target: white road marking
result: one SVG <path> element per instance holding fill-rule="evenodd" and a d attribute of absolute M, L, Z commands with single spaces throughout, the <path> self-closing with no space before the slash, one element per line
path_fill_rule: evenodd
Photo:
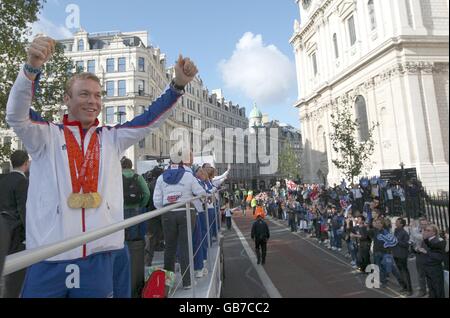
<path fill-rule="evenodd" d="M 243 246 L 253 265 L 260 279 L 270 298 L 282 298 L 282 297 L 278 290 L 273 283 L 267 274 L 262 265 L 257 265 L 257 258 L 255 254 L 249 245 L 247 241 L 233 220 L 232 221 L 232 225 Z"/>

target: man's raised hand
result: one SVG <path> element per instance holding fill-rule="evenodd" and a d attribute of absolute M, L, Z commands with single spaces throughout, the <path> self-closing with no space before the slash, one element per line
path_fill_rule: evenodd
<path fill-rule="evenodd" d="M 175 66 L 175 76 L 174 80 L 176 85 L 179 86 L 183 86 L 183 87 L 189 83 L 195 76 L 198 72 L 198 70 L 194 63 L 188 58 L 183 58 L 181 54 L 180 54 L 177 62 Z"/>
<path fill-rule="evenodd" d="M 52 38 L 43 36 L 37 36 L 33 41 L 29 47 L 27 51 L 28 58 L 27 63 L 35 68 L 41 68 L 51 57 L 55 50 L 56 42 Z"/>

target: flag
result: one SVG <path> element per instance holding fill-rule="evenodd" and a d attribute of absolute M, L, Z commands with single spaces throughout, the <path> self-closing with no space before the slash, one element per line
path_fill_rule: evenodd
<path fill-rule="evenodd" d="M 291 180 L 287 180 L 286 178 L 285 182 L 286 180 L 286 185 L 288 189 L 288 190 L 293 191 L 295 191 L 297 188 L 297 184 Z"/>

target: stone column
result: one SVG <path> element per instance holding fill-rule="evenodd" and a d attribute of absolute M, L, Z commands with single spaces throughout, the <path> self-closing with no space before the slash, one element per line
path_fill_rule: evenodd
<path fill-rule="evenodd" d="M 406 2 L 403 0 L 400 0 L 396 1 L 389 1 L 389 5 L 393 5 L 394 10 L 392 10 L 393 17 L 392 17 L 394 22 L 396 26 L 396 30 L 394 34 L 395 35 L 411 35 L 416 34 L 414 30 L 410 27 L 408 20 L 408 11 L 406 6 Z M 420 2 L 418 1 L 412 1 L 415 2 Z"/>
<path fill-rule="evenodd" d="M 417 164 L 425 162 L 430 162 L 430 155 L 428 149 L 427 130 L 425 124 L 425 119 L 423 111 L 421 93 L 421 87 L 419 79 L 418 66 L 416 63 L 406 63 L 407 73 L 404 78 L 405 88 L 405 103 L 406 108 L 405 116 L 405 120 L 410 123 L 411 127 L 410 135 L 411 139 L 409 140 L 410 144 L 414 150 L 415 159 Z"/>
<path fill-rule="evenodd" d="M 420 34 L 426 35 L 427 31 L 423 23 L 422 9 L 421 6 L 420 1 L 414 0 L 408 0 L 411 11 L 412 17 L 413 26 L 416 35 L 422 35 Z"/>
<path fill-rule="evenodd" d="M 411 152 L 409 146 L 410 143 L 403 141 L 409 139 L 411 133 L 408 127 L 406 117 L 407 117 L 406 102 L 403 98 L 401 93 L 403 93 L 404 89 L 402 85 L 402 79 L 399 72 L 392 77 L 385 80 L 379 78 L 375 81 L 381 85 L 385 85 L 386 99 L 386 108 L 388 112 L 393 114 L 393 118 L 392 122 L 394 123 L 396 134 L 392 141 L 393 141 L 395 149 L 395 156 L 397 159 L 398 163 L 403 162 L 410 165 L 411 163 Z"/>
<path fill-rule="evenodd" d="M 430 63 L 426 63 L 421 66 L 421 83 L 423 88 L 424 102 L 423 106 L 425 109 L 427 125 L 429 130 L 429 136 L 431 145 L 432 159 L 432 163 L 441 164 L 445 163 L 445 157 L 443 149 L 443 141 L 440 124 L 435 87 L 433 76 L 433 65 Z"/>
<path fill-rule="evenodd" d="M 388 19 L 387 19 L 385 14 L 383 14 L 385 2 L 379 1 L 374 1 L 375 14 L 376 20 L 377 25 L 376 30 L 378 37 L 379 38 L 384 38 L 387 34 L 387 29 L 386 24 L 389 23 Z"/>
<path fill-rule="evenodd" d="M 326 108 L 324 112 L 326 126 L 325 124 L 326 143 L 326 147 L 328 164 L 328 177 L 327 175 L 329 185 L 332 185 L 334 183 L 338 184 L 339 178 L 339 172 L 335 166 L 332 161 L 338 155 L 334 151 L 331 143 L 330 135 L 332 127 L 331 124 L 331 116 L 333 104 L 329 103 L 331 104 L 326 105 Z"/>
<path fill-rule="evenodd" d="M 368 112 L 370 115 L 368 119 L 369 130 L 373 122 L 374 123 L 378 122 L 381 126 L 378 109 L 373 79 L 368 79 L 364 85 L 366 92 L 367 99 L 366 101 L 366 105 Z M 376 142 L 374 150 L 374 159 L 376 159 L 377 163 L 376 167 L 384 167 L 384 160 L 382 152 L 382 137 L 380 129 L 380 126 L 375 128 L 374 132 L 373 137 Z M 374 169 L 374 167 L 371 168 Z"/>

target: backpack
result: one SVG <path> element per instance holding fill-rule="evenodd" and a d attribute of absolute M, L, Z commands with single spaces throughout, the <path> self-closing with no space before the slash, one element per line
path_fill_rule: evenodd
<path fill-rule="evenodd" d="M 139 204 L 143 198 L 144 194 L 142 189 L 141 188 L 139 183 L 138 180 L 139 175 L 135 174 L 134 173 L 133 177 L 128 178 L 123 175 L 122 174 L 123 182 L 123 186 L 124 204 L 127 205 L 132 205 Z"/>
<path fill-rule="evenodd" d="M 166 298 L 166 278 L 165 271 L 159 269 L 159 270 L 154 270 L 145 284 L 143 289 L 142 292 L 142 298 Z"/>
<path fill-rule="evenodd" d="M 143 176 L 147 184 L 147 186 L 150 192 L 150 197 L 147 206 L 150 210 L 155 210 L 156 208 L 154 207 L 153 198 L 154 191 L 156 184 L 158 178 L 163 174 L 164 170 L 162 167 L 156 166 L 158 167 L 154 167 L 151 171 L 147 171 Z"/>

